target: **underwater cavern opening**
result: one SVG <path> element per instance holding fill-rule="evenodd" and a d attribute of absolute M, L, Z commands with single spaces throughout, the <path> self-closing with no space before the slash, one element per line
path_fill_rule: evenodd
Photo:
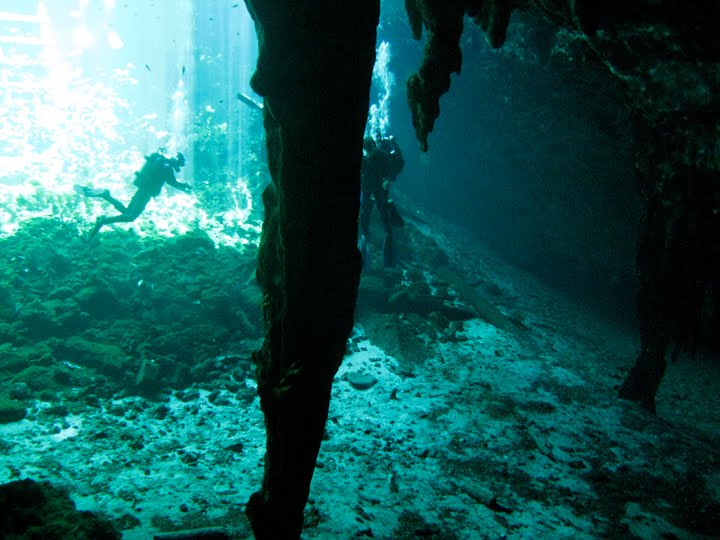
<path fill-rule="evenodd" d="M 317 538 L 676 537 L 710 537 L 718 531 L 717 455 L 718 307 L 718 132 L 714 76 L 720 51 L 704 14 L 673 2 L 644 3 L 642 7 L 586 2 L 517 1 L 317 3 L 289 6 L 271 0 L 152 2 L 101 0 L 8 2 L 0 14 L 0 67 L 5 85 L 0 135 L 3 272 L 0 276 L 0 446 L 3 450 L 0 507 L 6 515 L 18 493 L 102 513 L 109 521 L 58 524 L 92 537 L 127 537 Z M 138 195 L 132 176 L 158 148 L 176 175 L 159 194 L 130 225 L 112 224 L 87 241 L 94 222 Z M 405 161 L 372 197 L 376 209 L 358 239 L 358 218 L 367 203 L 367 138 L 395 137 Z M 3 533 L 24 534 L 29 524 L 14 520 Z M 688 352 L 701 358 L 683 358 L 665 373 L 669 357 Z M 29 482 L 30 478 L 62 485 L 60 492 Z M 639 334 L 628 321 L 629 308 L 638 313 Z"/>

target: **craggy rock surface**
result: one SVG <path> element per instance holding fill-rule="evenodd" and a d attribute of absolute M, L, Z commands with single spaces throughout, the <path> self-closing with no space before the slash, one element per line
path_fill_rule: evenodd
<path fill-rule="evenodd" d="M 195 384 L 216 388 L 236 388 L 250 369 L 249 355 L 261 336 L 260 295 L 254 279 L 255 251 L 216 246 L 204 233 L 196 232 L 169 239 L 145 238 L 117 230 L 100 236 L 100 241 L 87 245 L 74 226 L 53 220 L 38 219 L 23 226 L 16 235 L 0 239 L 3 258 L 0 280 L 0 377 L 3 382 L 0 400 L 10 398 L 12 403 L 2 401 L 2 418 L 17 417 L 17 404 L 40 400 L 80 409 L 97 406 L 99 400 L 123 393 L 152 395 L 170 389 L 182 390 Z"/>
<path fill-rule="evenodd" d="M 494 48 L 504 44 L 511 13 L 517 9 L 527 11 L 556 25 L 567 38 L 581 42 L 592 51 L 596 61 L 604 62 L 612 72 L 626 83 L 632 104 L 653 115 L 669 110 L 717 109 L 717 94 L 711 90 L 718 85 L 717 63 L 720 56 L 720 46 L 715 38 L 715 21 L 720 9 L 711 1 L 681 3 L 669 1 L 625 3 L 571 0 L 456 0 L 441 3 L 423 0 L 406 0 L 406 9 L 414 37 L 420 39 L 423 27 L 428 35 L 423 62 L 417 74 L 408 81 L 408 96 L 418 139 L 423 149 L 427 149 L 427 138 L 439 113 L 439 97 L 450 89 L 450 73 L 460 73 L 462 58 L 459 45 L 465 15 L 469 16 L 485 30 L 488 40 Z"/>
<path fill-rule="evenodd" d="M 113 526 L 110 521 L 97 517 L 91 512 L 80 512 L 75 509 L 75 505 L 66 492 L 45 482 L 40 483 L 27 479 L 0 485 L 0 537 L 5 538 L 37 538 L 50 539 L 71 538 L 79 540 L 120 540 L 121 535 Z"/>

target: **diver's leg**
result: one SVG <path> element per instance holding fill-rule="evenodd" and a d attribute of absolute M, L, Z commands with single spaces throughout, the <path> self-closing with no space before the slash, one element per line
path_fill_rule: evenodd
<path fill-rule="evenodd" d="M 85 186 L 75 185 L 73 187 L 76 192 L 87 197 L 100 198 L 108 202 L 117 210 L 122 214 L 127 213 L 127 208 L 119 201 L 110 195 L 109 190 L 105 189 L 93 188 Z M 88 240 L 92 240 L 103 226 L 109 223 L 110 218 L 102 216 L 96 220 L 96 222 L 89 236 Z"/>
<path fill-rule="evenodd" d="M 137 191 L 127 208 L 116 200 L 112 199 L 120 206 L 116 206 L 117 209 L 123 208 L 124 212 L 118 215 L 109 217 L 103 216 L 99 218 L 90 234 L 89 239 L 93 238 L 103 226 L 115 223 L 128 222 L 134 221 L 142 212 L 149 201 L 150 197 L 141 191 Z M 107 199 L 106 200 L 115 206 L 116 205 Z"/>
<path fill-rule="evenodd" d="M 383 263 L 385 267 L 392 267 L 395 262 L 394 244 L 393 237 L 392 217 L 390 211 L 390 207 L 388 203 L 388 192 L 385 190 L 380 190 L 375 196 L 375 200 L 380 214 L 384 230 L 383 255 Z"/>
<path fill-rule="evenodd" d="M 125 223 L 134 221 L 143 211 L 149 199 L 139 199 L 136 195 L 130 203 L 124 213 L 110 217 L 102 217 L 98 219 L 98 222 L 102 222 L 102 225 L 107 225 L 115 223 Z"/>
<path fill-rule="evenodd" d="M 116 223 L 125 223 L 134 221 L 138 217 L 128 214 L 119 214 L 119 215 L 107 217 L 100 217 L 97 222 L 102 222 L 102 225 L 108 225 Z"/>
<path fill-rule="evenodd" d="M 127 221 L 134 221 L 143 212 L 151 197 L 151 196 L 142 190 L 138 190 L 130 201 L 126 210 L 126 211 L 122 213 L 128 217 Z"/>
<path fill-rule="evenodd" d="M 358 237 L 358 249 L 360 250 L 364 270 L 368 270 L 370 262 L 369 244 L 369 228 L 373 202 L 370 193 L 362 192 L 361 195 L 360 222 L 360 229 Z"/>
<path fill-rule="evenodd" d="M 120 214 L 119 215 L 108 217 L 106 216 L 102 216 L 98 218 L 94 227 L 90 234 L 88 239 L 90 240 L 95 237 L 95 236 L 103 226 L 115 223 L 126 222 L 131 222 L 138 217 L 127 214 Z"/>
<path fill-rule="evenodd" d="M 85 186 L 75 185 L 73 187 L 77 193 L 87 197 L 100 198 L 108 202 L 120 212 L 123 213 L 126 211 L 126 207 L 118 200 L 111 196 L 109 190 L 105 189 L 93 188 Z"/>
<path fill-rule="evenodd" d="M 367 240 L 369 236 L 370 222 L 373 204 L 373 198 L 370 192 L 363 191 L 361 194 L 360 223 L 360 232 L 365 238 Z"/>
<path fill-rule="evenodd" d="M 97 234 L 101 228 L 105 225 L 105 218 L 106 217 L 102 216 L 97 219 L 95 224 L 93 228 L 88 237 L 88 241 L 92 240 Z"/>
<path fill-rule="evenodd" d="M 388 200 L 388 193 L 384 190 L 379 190 L 375 194 L 374 198 L 380 215 L 385 234 L 387 235 L 392 233 L 392 222 Z"/>
<path fill-rule="evenodd" d="M 128 208 L 119 201 L 110 195 L 109 191 L 105 190 L 106 191 L 99 195 L 98 196 L 109 203 L 117 210 L 122 214 L 126 213 Z"/>
<path fill-rule="evenodd" d="M 394 240 L 393 237 L 392 232 L 385 234 L 383 245 L 383 263 L 384 267 L 388 268 L 394 266 L 395 262 Z"/>

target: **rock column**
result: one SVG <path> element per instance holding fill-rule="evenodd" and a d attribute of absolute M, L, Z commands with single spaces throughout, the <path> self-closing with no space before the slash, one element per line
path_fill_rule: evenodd
<path fill-rule="evenodd" d="M 361 265 L 357 242 L 362 142 L 368 107 L 379 10 L 379 0 L 356 2 L 318 1 L 245 0 L 255 22 L 259 43 L 258 66 L 250 85 L 265 100 L 264 117 L 271 182 L 264 194 L 265 213 L 257 275 L 264 294 L 265 339 L 262 349 L 255 354 L 261 407 L 265 417 L 267 435 L 264 478 L 261 490 L 251 496 L 246 510 L 256 538 L 278 540 L 300 538 L 304 508 L 326 422 L 333 378 L 343 358 L 352 325 Z"/>

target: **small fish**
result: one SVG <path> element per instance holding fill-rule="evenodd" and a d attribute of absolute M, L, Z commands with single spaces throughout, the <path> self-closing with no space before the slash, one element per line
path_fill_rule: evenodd
<path fill-rule="evenodd" d="M 145 64 L 145 68 L 149 71 L 151 71 L 151 68 L 147 65 L 149 64 Z"/>
<path fill-rule="evenodd" d="M 239 6 L 239 4 L 234 4 L 230 7 L 235 8 Z"/>
<path fill-rule="evenodd" d="M 186 68 L 183 64 L 182 69 L 182 75 L 184 75 L 186 70 Z"/>

